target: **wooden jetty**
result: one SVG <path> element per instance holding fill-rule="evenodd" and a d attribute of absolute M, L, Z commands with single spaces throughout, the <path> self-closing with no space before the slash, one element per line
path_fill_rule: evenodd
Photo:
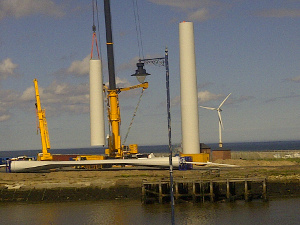
<path fill-rule="evenodd" d="M 224 201 L 229 201 L 240 200 L 250 201 L 254 199 L 260 199 L 267 202 L 267 182 L 266 178 L 239 178 L 221 179 L 216 178 L 212 179 L 188 180 L 185 179 L 173 181 L 174 198 L 176 202 L 185 201 L 200 202 L 211 201 L 209 202 Z M 170 184 L 169 180 L 161 180 L 153 182 L 143 181 L 142 186 L 142 199 L 143 203 L 152 203 L 156 202 L 163 203 L 170 201 Z"/>

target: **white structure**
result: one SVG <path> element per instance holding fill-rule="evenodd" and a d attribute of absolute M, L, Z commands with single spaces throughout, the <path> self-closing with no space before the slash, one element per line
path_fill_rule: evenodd
<path fill-rule="evenodd" d="M 104 113 L 103 90 L 102 68 L 102 64 L 100 59 L 91 59 L 90 62 L 90 116 L 91 146 L 101 146 L 105 145 L 105 132 Z"/>
<path fill-rule="evenodd" d="M 224 103 L 228 98 L 231 94 L 231 92 L 221 103 L 218 108 L 215 108 L 202 106 L 199 107 L 205 108 L 211 110 L 216 110 L 218 112 L 219 126 L 219 147 L 221 148 L 223 147 L 222 138 L 222 129 L 224 129 L 224 128 L 221 115 L 221 111 L 222 111 L 221 107 L 222 107 Z"/>
<path fill-rule="evenodd" d="M 181 103 L 182 135 L 182 146 L 184 154 L 200 154 L 199 122 L 198 109 L 198 95 L 197 84 L 196 69 L 195 56 L 194 35 L 193 22 L 181 22 L 179 25 L 179 34 L 180 56 L 180 79 L 181 83 L 180 87 L 181 95 Z"/>

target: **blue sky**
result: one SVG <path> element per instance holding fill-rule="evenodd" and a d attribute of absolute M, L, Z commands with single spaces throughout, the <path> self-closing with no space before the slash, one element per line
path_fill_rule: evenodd
<path fill-rule="evenodd" d="M 178 26 L 181 21 L 194 21 L 199 105 L 217 107 L 228 94 L 232 93 L 223 106 L 222 116 L 224 125 L 223 142 L 294 140 L 300 140 L 300 44 L 300 0 L 256 0 L 252 1 L 242 0 L 221 1 L 215 0 L 139 0 L 138 5 L 144 58 L 162 57 L 166 45 L 169 50 L 172 128 L 172 143 L 181 143 L 179 52 Z M 0 0 L 0 150 L 41 149 L 40 137 L 36 131 L 35 98 L 32 79 L 38 78 L 42 107 L 46 109 L 47 120 L 52 148 L 71 148 L 86 147 L 90 146 L 89 109 L 88 64 L 92 38 L 92 1 L 68 0 L 64 1 L 46 0 Z M 168 144 L 167 127 L 165 73 L 164 67 L 147 65 L 149 88 L 145 92 L 129 135 L 126 144 L 136 143 L 140 145 Z M 130 75 L 134 72 L 139 52 L 132 0 L 111 0 L 115 60 L 117 81 L 119 88 L 139 83 Z M 218 143 L 218 120 L 216 112 L 200 108 L 199 113 L 200 141 L 206 143 Z M 122 141 L 126 133 L 139 97 L 141 90 L 119 93 L 122 122 L 121 127 Z M 104 82 L 108 82 L 103 9 L 103 1 L 98 0 L 101 51 L 104 67 Z"/>

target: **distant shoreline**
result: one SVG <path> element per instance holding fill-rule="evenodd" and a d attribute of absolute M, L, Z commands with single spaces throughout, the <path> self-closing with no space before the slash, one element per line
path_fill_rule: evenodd
<path fill-rule="evenodd" d="M 300 151 L 300 141 L 290 141 L 286 142 L 257 142 L 235 143 L 230 143 L 224 144 L 223 149 L 230 149 L 232 153 L 240 151 L 245 152 L 261 152 L 284 151 Z M 49 152 L 53 154 L 105 154 L 105 147 L 101 147 L 97 148 L 93 147 L 87 147 L 85 148 L 77 148 L 55 149 L 50 149 Z M 42 150 L 17 150 L 7 151 L 2 149 L 0 152 L 0 158 L 11 157 L 16 157 L 25 155 L 32 157 L 37 155 Z M 139 153 L 148 153 L 152 152 L 155 154 L 160 153 L 169 154 L 169 150 L 168 145 L 153 145 L 149 146 L 139 146 Z M 179 145 L 173 145 L 173 154 L 181 150 Z M 206 144 L 213 150 L 218 149 L 218 144 L 214 143 L 215 144 Z"/>

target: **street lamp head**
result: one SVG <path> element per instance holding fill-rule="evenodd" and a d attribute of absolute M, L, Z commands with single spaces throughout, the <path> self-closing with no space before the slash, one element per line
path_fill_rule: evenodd
<path fill-rule="evenodd" d="M 131 76 L 136 76 L 137 80 L 141 83 L 143 83 L 145 80 L 146 76 L 150 75 L 150 74 L 146 72 L 146 70 L 142 67 L 144 67 L 144 63 L 139 62 L 138 64 L 137 62 L 137 69 L 134 75 L 133 73 Z"/>

